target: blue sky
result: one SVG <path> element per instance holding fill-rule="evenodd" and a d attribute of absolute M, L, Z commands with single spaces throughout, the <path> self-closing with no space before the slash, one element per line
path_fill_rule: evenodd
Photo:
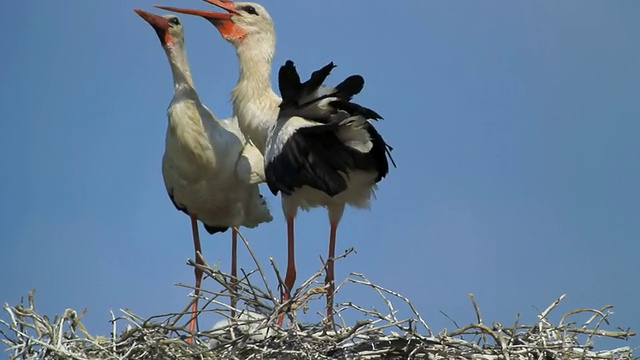
<path fill-rule="evenodd" d="M 347 210 L 338 233 L 337 252 L 353 246 L 358 252 L 336 265 L 338 280 L 354 270 L 409 297 L 435 331 L 452 325 L 438 312 L 442 310 L 462 324 L 475 320 L 466 293 L 475 293 L 486 321 L 512 322 L 517 312 L 529 319 L 563 293 L 569 294 L 562 309 L 616 305 L 613 325 L 639 329 L 640 219 L 640 92 L 639 3 L 630 1 L 451 2 L 301 1 L 292 3 L 270 0 L 263 2 L 276 22 L 278 41 L 275 65 L 292 58 L 304 74 L 333 60 L 338 66 L 331 77 L 335 82 L 352 73 L 362 73 L 367 83 L 358 100 L 386 117 L 377 126 L 395 149 L 394 156 L 399 166 L 381 184 L 371 212 Z M 135 6 L 150 11 L 157 0 L 87 2 L 76 0 L 64 4 L 15 1 L 4 5 L 7 32 L 0 43 L 3 127 L 0 133 L 0 237 L 0 301 L 14 303 L 35 287 L 40 311 L 52 315 L 70 307 L 90 310 L 85 323 L 91 332 L 109 334 L 109 309 L 128 308 L 143 316 L 179 310 L 187 303 L 188 290 L 173 285 L 178 282 L 193 283 L 193 271 L 184 264 L 193 252 L 188 218 L 174 209 L 165 192 L 160 169 L 166 123 L 165 111 L 172 95 L 171 74 L 153 29 L 132 11 Z M 235 53 L 207 21 L 184 15 L 183 20 L 190 63 L 202 100 L 220 116 L 230 116 L 229 92 L 238 77 Z M 319 265 L 319 255 L 326 257 L 328 227 L 324 210 L 299 214 L 297 224 L 298 280 L 306 279 Z M 265 265 L 269 256 L 285 267 L 285 227 L 278 199 L 268 195 L 275 221 L 244 232 Z M 229 267 L 229 233 L 202 237 L 206 259 Z M 366 306 L 373 295 L 366 291 L 346 291 L 337 300 L 354 300 Z M 168 0 L 167 5 L 207 8 L 206 3 Z M 243 252 L 239 263 L 251 268 L 249 256 Z"/>

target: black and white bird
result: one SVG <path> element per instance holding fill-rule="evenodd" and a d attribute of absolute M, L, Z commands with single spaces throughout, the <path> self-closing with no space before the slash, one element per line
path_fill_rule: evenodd
<path fill-rule="evenodd" d="M 269 188 L 274 194 L 281 193 L 283 210 L 287 221 L 289 253 L 294 252 L 294 219 L 299 208 L 307 210 L 314 207 L 325 207 L 328 212 L 330 226 L 329 249 L 326 266 L 327 304 L 327 321 L 332 322 L 334 279 L 334 264 L 337 229 L 346 204 L 357 208 L 368 208 L 376 186 L 389 172 L 389 159 L 393 163 L 390 152 L 392 150 L 369 120 L 383 119 L 377 112 L 350 101 L 363 89 L 364 79 L 358 75 L 352 75 L 333 88 L 323 87 L 323 83 L 335 65 L 331 63 L 314 72 L 306 82 L 302 83 L 293 62 L 289 60 L 279 69 L 278 80 L 282 100 L 277 121 L 267 137 L 265 160 L 265 173 Z M 290 289 L 294 284 L 285 284 Z"/>
<path fill-rule="evenodd" d="M 283 120 L 278 120 L 283 100 L 273 91 L 270 79 L 276 44 L 276 37 L 273 20 L 263 5 L 251 2 L 235 2 L 228 0 L 203 0 L 226 11 L 226 13 L 205 10 L 155 6 L 159 8 L 180 13 L 200 16 L 206 19 L 216 27 L 223 38 L 234 46 L 239 62 L 239 78 L 231 93 L 233 111 L 244 134 L 255 143 L 266 158 L 267 153 L 274 154 L 281 151 L 289 135 L 293 135 L 292 126 L 280 126 L 277 134 L 269 134 Z M 298 206 L 304 209 L 317 206 L 324 206 L 329 209 L 331 228 L 330 255 L 328 260 L 327 277 L 333 282 L 333 259 L 335 243 L 335 232 L 345 204 L 363 208 L 367 208 L 376 183 L 388 172 L 388 162 L 384 155 L 388 147 L 372 125 L 369 123 L 364 125 L 373 134 L 371 144 L 372 148 L 366 151 L 366 160 L 377 158 L 380 164 L 371 167 L 379 170 L 368 170 L 345 174 L 349 178 L 347 190 L 332 195 L 322 194 L 322 190 L 310 192 L 308 201 L 302 201 L 308 192 L 296 192 L 295 196 L 283 196 L 283 209 L 287 224 L 288 251 L 283 300 L 289 300 L 296 278 L 293 225 Z M 323 118 L 314 118 L 305 123 L 300 122 L 300 115 L 307 115 L 298 113 L 292 122 L 304 127 L 324 125 Z M 313 83 L 305 85 L 303 90 L 307 96 L 313 93 L 310 85 L 321 85 L 324 78 L 318 82 L 317 77 Z M 353 93 L 358 81 L 363 82 L 360 77 L 351 79 L 346 85 Z M 324 153 L 319 149 L 315 149 L 314 154 L 333 155 Z M 328 313 L 332 298 L 332 293 L 328 298 Z M 287 98 L 294 99 L 303 95 L 301 93 Z M 268 145 L 268 139 L 271 135 L 273 144 Z M 289 87 L 285 84 L 285 91 L 291 91 Z M 278 189 L 286 195 L 290 192 Z M 289 69 L 295 70 L 293 63 Z M 316 138 L 327 135 L 318 134 Z M 313 108 L 304 108 L 305 112 Z M 342 129 L 342 134 L 349 133 Z M 352 141 L 352 145 L 357 147 L 356 143 Z M 299 178 L 300 183 L 306 179 Z M 349 171 L 356 168 L 348 167 Z M 282 323 L 282 316 L 278 321 Z"/>
<path fill-rule="evenodd" d="M 259 192 L 258 184 L 265 181 L 263 156 L 253 144 L 244 137 L 235 118 L 223 120 L 217 118 L 200 100 L 194 86 L 184 46 L 183 29 L 179 18 L 174 15 L 161 16 L 138 9 L 134 11 L 154 28 L 169 61 L 173 75 L 174 95 L 167 111 L 168 121 L 162 165 L 163 180 L 170 198 L 177 209 L 187 214 L 190 218 L 197 263 L 202 263 L 197 255 L 201 251 L 197 220 L 201 221 L 208 233 L 223 232 L 232 227 L 232 245 L 231 274 L 235 279 L 237 271 L 236 250 L 237 237 L 236 226 L 255 227 L 262 223 L 272 221 L 272 216 L 265 201 Z M 195 329 L 198 296 L 202 278 L 202 271 L 195 267 L 195 294 L 190 323 L 190 331 Z"/>

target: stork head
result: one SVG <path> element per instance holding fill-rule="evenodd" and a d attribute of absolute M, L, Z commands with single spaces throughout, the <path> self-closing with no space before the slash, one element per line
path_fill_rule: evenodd
<path fill-rule="evenodd" d="M 226 13 L 191 9 L 187 9 L 161 6 L 155 6 L 166 10 L 193 15 L 199 15 L 210 21 L 219 31 L 224 38 L 237 46 L 245 39 L 258 35 L 267 35 L 275 37 L 274 25 L 270 16 L 264 7 L 259 4 L 250 2 L 234 2 L 230 0 L 203 0 L 206 2 L 214 5 L 226 11 Z"/>
<path fill-rule="evenodd" d="M 180 21 L 178 17 L 171 14 L 162 16 L 158 15 L 138 9 L 133 10 L 153 27 L 157 34 L 163 47 L 169 46 L 173 46 L 177 43 L 183 41 L 183 29 Z"/>

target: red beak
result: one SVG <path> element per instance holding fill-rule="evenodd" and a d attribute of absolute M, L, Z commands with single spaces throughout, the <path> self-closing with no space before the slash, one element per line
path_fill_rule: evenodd
<path fill-rule="evenodd" d="M 194 9 L 181 8 L 171 7 L 159 5 L 154 5 L 154 7 L 165 10 L 180 13 L 200 16 L 204 18 L 213 22 L 216 21 L 229 21 L 232 15 L 230 13 L 226 13 L 210 11 Z"/>
<path fill-rule="evenodd" d="M 237 10 L 235 8 L 233 1 L 229 0 L 202 0 L 204 1 L 227 11 L 232 14 L 238 14 Z"/>
<path fill-rule="evenodd" d="M 246 35 L 246 32 L 238 26 L 232 21 L 232 16 L 239 13 L 235 9 L 232 1 L 228 0 L 203 0 L 209 3 L 228 11 L 226 12 L 227 13 L 195 9 L 179 8 L 157 5 L 154 7 L 166 10 L 185 14 L 201 16 L 211 22 L 219 31 L 223 37 L 229 40 L 239 39 Z"/>
<path fill-rule="evenodd" d="M 134 9 L 134 11 L 152 26 L 155 30 L 162 44 L 164 45 L 172 42 L 172 39 L 168 32 L 169 24 L 168 20 L 161 16 L 148 12 L 144 11 L 140 9 Z"/>

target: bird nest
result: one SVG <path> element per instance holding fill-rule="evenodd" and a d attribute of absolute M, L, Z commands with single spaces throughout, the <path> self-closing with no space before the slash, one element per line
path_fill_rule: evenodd
<path fill-rule="evenodd" d="M 210 329 L 189 333 L 185 325 L 190 305 L 178 312 L 142 318 L 125 309 L 118 317 L 112 312 L 112 330 L 110 336 L 96 336 L 89 334 L 81 321 L 87 310 L 79 313 L 70 308 L 52 319 L 37 313 L 33 291 L 28 294 L 27 302 L 14 306 L 4 305 L 8 318 L 0 321 L 0 338 L 8 347 L 11 359 L 416 359 L 545 359 L 634 359 L 632 347 L 627 346 L 606 350 L 594 350 L 593 339 L 600 338 L 627 339 L 636 333 L 626 329 L 608 329 L 612 305 L 597 309 L 576 309 L 559 316 L 557 308 L 566 295 L 561 296 L 537 315 L 537 321 L 531 324 L 520 324 L 517 317 L 513 324 L 485 323 L 473 295 L 469 294 L 476 317 L 474 322 L 460 327 L 453 319 L 454 329 L 434 333 L 409 300 L 400 294 L 371 282 L 361 274 L 353 273 L 336 287 L 336 296 L 344 286 L 356 286 L 358 291 L 373 291 L 383 305 L 381 309 L 349 302 L 335 303 L 335 321 L 331 327 L 324 319 L 317 323 L 306 324 L 297 321 L 298 312 L 307 312 L 310 301 L 323 296 L 324 286 L 317 286 L 323 273 L 322 268 L 300 286 L 289 301 L 281 304 L 270 288 L 263 270 L 245 241 L 257 267 L 235 280 L 214 266 L 202 265 L 189 261 L 189 265 L 201 267 L 207 277 L 221 286 L 221 291 L 201 290 L 201 301 L 206 304 L 201 308 L 200 320 L 206 315 L 219 314 L 225 318 Z M 289 326 L 276 326 L 278 316 L 286 312 Z M 408 308 L 409 316 L 400 319 L 398 307 Z M 231 308 L 228 304 L 232 293 L 238 301 L 238 306 Z M 272 268 L 280 282 L 280 276 L 274 261 L 270 260 Z M 554 322 L 549 319 L 552 313 L 560 319 Z M 335 260 L 346 257 L 352 251 L 347 251 Z M 349 324 L 347 318 L 356 319 Z"/>

